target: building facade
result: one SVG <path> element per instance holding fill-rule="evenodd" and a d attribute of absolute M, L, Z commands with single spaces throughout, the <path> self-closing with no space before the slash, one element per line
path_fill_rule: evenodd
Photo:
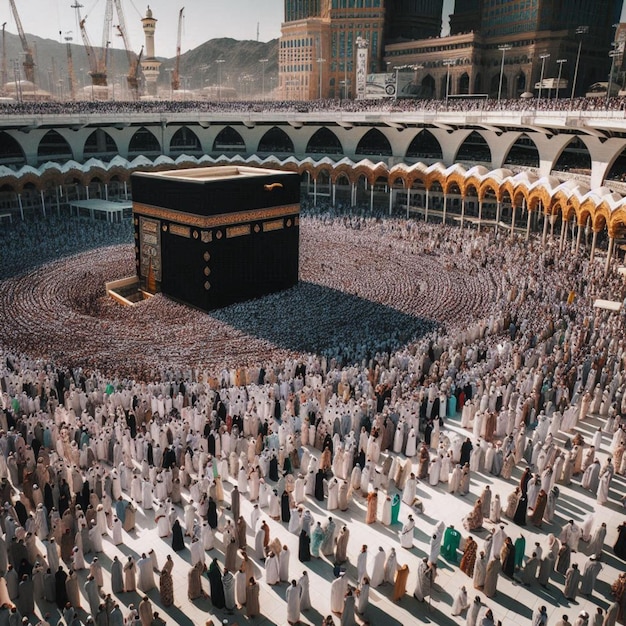
<path fill-rule="evenodd" d="M 443 0 L 285 0 L 285 21 L 282 26 L 279 53 L 279 87 L 280 97 L 291 100 L 306 100 L 320 98 L 353 98 L 355 94 L 355 46 L 359 37 L 367 40 L 369 51 L 368 73 L 384 71 L 383 54 L 384 41 L 398 41 L 439 35 L 441 31 L 441 19 Z"/>
<path fill-rule="evenodd" d="M 486 94 L 492 97 L 515 98 L 524 93 L 539 95 L 541 81 L 541 97 L 555 96 L 558 81 L 560 97 L 570 97 L 573 86 L 577 95 L 583 95 L 592 83 L 607 80 L 611 65 L 609 53 L 616 38 L 615 25 L 621 10 L 622 0 L 510 0 L 459 0 L 450 19 L 450 36 L 440 37 L 442 1 L 435 0 L 286 0 L 279 56 L 280 95 L 283 99 L 350 98 L 355 97 L 355 50 L 357 37 L 361 37 L 369 43 L 368 72 L 392 71 L 407 66 L 420 66 L 413 79 L 416 97 L 444 99 L 449 96 Z"/>

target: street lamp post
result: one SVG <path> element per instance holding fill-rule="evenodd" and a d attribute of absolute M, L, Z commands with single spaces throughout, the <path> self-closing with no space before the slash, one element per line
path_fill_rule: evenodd
<path fill-rule="evenodd" d="M 539 88 L 538 97 L 537 102 L 539 103 L 541 99 L 543 83 L 545 64 L 546 59 L 550 57 L 550 53 L 541 54 L 539 58 L 542 60 L 541 71 L 540 75 Z"/>
<path fill-rule="evenodd" d="M 558 101 L 559 96 L 560 84 L 562 73 L 562 65 L 567 62 L 567 59 L 557 59 L 557 61 L 556 61 L 559 66 L 557 81 L 555 99 Z"/>
<path fill-rule="evenodd" d="M 322 73 L 323 63 L 327 60 L 324 58 L 318 57 L 320 58 L 317 58 L 318 67 L 319 79 L 319 99 L 322 100 Z"/>
<path fill-rule="evenodd" d="M 262 65 L 262 100 L 265 101 L 265 71 L 266 65 L 268 62 L 268 58 L 264 58 L 259 60 L 259 63 L 263 64 Z"/>
<path fill-rule="evenodd" d="M 608 109 L 610 97 L 612 86 L 612 79 L 614 71 L 615 63 L 615 59 L 620 53 L 616 50 L 612 50 L 609 54 L 612 60 L 611 63 L 611 68 L 607 88 L 606 102 L 605 103 L 607 109 Z M 616 46 L 615 41 L 611 45 Z"/>
<path fill-rule="evenodd" d="M 222 64 L 226 62 L 225 61 L 224 59 L 218 59 L 214 62 L 218 64 L 218 102 L 221 102 L 221 93 L 222 71 Z"/>
<path fill-rule="evenodd" d="M 570 109 L 572 109 L 575 92 L 577 80 L 579 65 L 582 44 L 583 38 L 581 37 L 589 32 L 589 26 L 583 25 L 577 27 L 575 33 L 580 36 L 575 67 L 571 93 L 570 98 Z"/>
<path fill-rule="evenodd" d="M 502 88 L 503 80 L 504 67 L 505 55 L 506 51 L 512 48 L 512 44 L 503 44 L 498 46 L 498 48 L 502 53 L 500 73 L 499 81 L 498 96 L 498 105 L 500 105 Z"/>
<path fill-rule="evenodd" d="M 449 90 L 450 76 L 450 68 L 456 61 L 452 59 L 448 59 L 444 60 L 443 64 L 447 66 L 446 79 L 446 83 L 445 102 L 446 110 L 448 107 Z"/>
<path fill-rule="evenodd" d="M 610 45 L 614 48 L 608 53 L 612 60 L 611 63 L 611 68 L 608 81 L 606 101 L 606 108 L 608 109 L 612 84 L 612 80 L 615 66 L 615 58 L 619 55 L 619 51 L 617 49 L 617 42 L 613 41 Z M 614 29 L 618 29 L 616 28 L 620 25 L 616 23 L 612 25 Z"/>

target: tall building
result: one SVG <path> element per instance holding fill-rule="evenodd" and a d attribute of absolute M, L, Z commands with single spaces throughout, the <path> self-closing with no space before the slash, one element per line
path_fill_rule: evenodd
<path fill-rule="evenodd" d="M 156 59 L 155 54 L 155 32 L 157 19 L 153 17 L 152 11 L 148 5 L 146 15 L 142 20 L 141 19 L 145 37 L 145 57 L 142 59 L 141 64 L 146 83 L 146 93 L 150 96 L 157 96 L 157 82 L 160 71 L 161 62 Z"/>
<path fill-rule="evenodd" d="M 385 4 L 385 43 L 391 43 L 406 40 L 415 40 L 441 36 L 442 22 L 443 0 L 387 0 Z"/>
<path fill-rule="evenodd" d="M 523 32 L 544 31 L 558 31 L 574 29 L 582 24 L 590 27 L 589 35 L 606 41 L 612 34 L 610 30 L 613 23 L 619 20 L 623 0 L 510 0 L 506 2 L 499 0 L 482 0 L 481 21 L 475 30 L 479 30 L 484 37 L 500 36 Z M 465 11 L 466 0 L 455 2 Z"/>
<path fill-rule="evenodd" d="M 361 37 L 369 42 L 368 72 L 378 72 L 383 70 L 382 61 L 383 39 L 385 19 L 385 0 L 371 0 L 371 2 L 360 2 L 356 0 L 332 0 L 329 15 L 329 39 L 326 58 L 329 59 L 328 76 L 328 97 L 353 98 L 355 94 L 355 55 L 357 38 Z"/>
<path fill-rule="evenodd" d="M 279 88 L 283 98 L 307 100 L 320 97 L 341 98 L 353 98 L 355 91 L 355 52 L 356 42 L 359 37 L 367 40 L 369 53 L 367 72 L 378 72 L 386 70 L 382 60 L 384 41 L 414 39 L 420 37 L 435 37 L 440 35 L 443 0 L 285 0 L 285 20 L 282 26 L 279 53 Z"/>
<path fill-rule="evenodd" d="M 538 96 L 540 83 L 543 98 L 559 83 L 559 97 L 569 96 L 574 86 L 576 95 L 583 95 L 592 83 L 607 80 L 611 65 L 609 53 L 616 34 L 613 26 L 619 18 L 623 0 L 457 0 L 450 21 L 450 36 L 436 40 L 425 39 L 385 45 L 385 59 L 391 67 L 407 64 L 419 64 L 423 67 L 416 79 L 423 93 L 439 98 L 464 94 L 487 94 L 493 97 L 518 97 L 527 91 Z"/>
<path fill-rule="evenodd" d="M 442 0 L 285 0 L 285 21 L 282 26 L 279 59 L 279 78 L 282 97 L 288 99 L 353 98 L 355 94 L 355 49 L 358 36 L 369 42 L 367 73 L 390 71 L 408 66 L 421 66 L 412 80 L 417 96 L 443 98 L 447 95 L 474 94 L 508 97 L 517 97 L 526 92 L 537 94 L 539 82 L 543 77 L 542 89 L 549 89 L 561 79 L 559 96 L 570 95 L 577 64 L 576 95 L 582 95 L 592 83 L 607 80 L 611 65 L 609 53 L 616 35 L 613 26 L 619 19 L 622 0 L 456 0 L 448 37 L 440 37 Z"/>
<path fill-rule="evenodd" d="M 456 0 L 454 11 L 450 16 L 450 35 L 456 35 L 480 30 L 483 0 Z"/>
<path fill-rule="evenodd" d="M 285 22 L 299 21 L 311 17 L 320 17 L 320 6 L 323 0 L 285 0 L 284 6 Z"/>

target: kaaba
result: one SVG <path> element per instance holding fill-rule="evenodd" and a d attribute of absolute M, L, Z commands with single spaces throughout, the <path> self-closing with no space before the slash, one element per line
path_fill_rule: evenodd
<path fill-rule="evenodd" d="M 141 288 L 151 292 L 160 292 L 176 300 L 207 311 L 286 289 L 298 283 L 299 243 L 300 179 L 297 173 L 251 167 L 220 166 L 156 172 L 137 172 L 132 174 L 132 194 L 136 265 Z"/>

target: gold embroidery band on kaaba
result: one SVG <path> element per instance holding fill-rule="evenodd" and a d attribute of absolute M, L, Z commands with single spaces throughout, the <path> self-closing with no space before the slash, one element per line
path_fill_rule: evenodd
<path fill-rule="evenodd" d="M 231 226 L 254 221 L 271 219 L 300 214 L 300 204 L 287 205 L 263 209 L 258 209 L 207 216 L 203 216 L 145 204 L 133 202 L 133 213 L 205 229 L 224 226 Z"/>

